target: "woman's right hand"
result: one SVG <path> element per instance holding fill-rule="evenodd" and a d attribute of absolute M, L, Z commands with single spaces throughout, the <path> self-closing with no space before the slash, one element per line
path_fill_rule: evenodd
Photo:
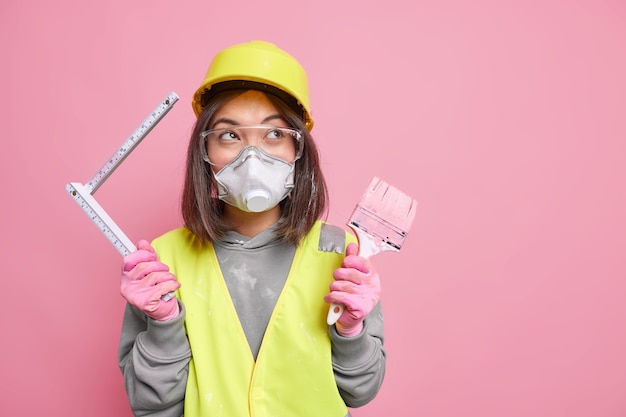
<path fill-rule="evenodd" d="M 175 275 L 170 272 L 168 266 L 160 262 L 154 249 L 145 239 L 138 242 L 136 251 L 125 256 L 123 260 L 121 283 L 121 294 L 129 303 L 144 312 L 150 317 L 158 321 L 168 321 L 179 315 L 179 308 L 176 296 L 163 302 L 162 297 L 177 290 L 180 286 Z"/>

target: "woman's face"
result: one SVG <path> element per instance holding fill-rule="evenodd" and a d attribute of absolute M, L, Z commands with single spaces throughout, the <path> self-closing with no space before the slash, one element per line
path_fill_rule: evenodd
<path fill-rule="evenodd" d="M 292 130 L 278 110 L 262 92 L 251 90 L 238 95 L 224 104 L 213 116 L 209 124 L 206 138 L 207 154 L 215 172 L 218 172 L 238 155 L 245 146 L 257 146 L 274 156 L 291 163 L 296 159 L 297 149 L 297 142 L 292 135 Z"/>

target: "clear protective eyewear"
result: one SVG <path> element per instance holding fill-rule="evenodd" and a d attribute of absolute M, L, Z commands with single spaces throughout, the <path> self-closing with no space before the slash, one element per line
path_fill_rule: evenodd
<path fill-rule="evenodd" d="M 251 125 L 243 126 L 236 125 L 227 127 L 207 130 L 200 133 L 204 154 L 204 161 L 213 164 L 209 157 L 209 153 L 218 153 L 232 160 L 245 148 L 249 146 L 257 146 L 270 155 L 282 159 L 289 163 L 293 163 L 302 156 L 304 144 L 301 131 L 291 128 L 278 127 L 267 125 Z"/>

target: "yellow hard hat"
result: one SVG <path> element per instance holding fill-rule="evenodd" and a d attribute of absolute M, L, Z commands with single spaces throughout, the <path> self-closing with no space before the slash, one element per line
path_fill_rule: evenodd
<path fill-rule="evenodd" d="M 296 59 L 286 52 L 271 43 L 263 41 L 253 41 L 229 47 L 219 52 L 213 59 L 202 83 L 193 96 L 192 105 L 197 118 L 202 111 L 204 105 L 212 95 L 225 89 L 242 88 L 257 89 L 279 95 L 287 104 L 301 112 L 304 119 L 306 128 L 310 131 L 313 126 L 313 120 L 310 113 L 307 75 L 304 69 Z"/>

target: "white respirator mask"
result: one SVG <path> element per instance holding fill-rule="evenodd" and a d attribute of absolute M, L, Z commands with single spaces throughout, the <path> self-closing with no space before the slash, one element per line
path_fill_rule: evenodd
<path fill-rule="evenodd" d="M 218 195 L 219 199 L 245 212 L 263 212 L 276 206 L 285 198 L 294 187 L 294 165 L 276 157 L 270 155 L 257 146 L 246 146 L 235 159 L 214 174 L 218 184 Z"/>

